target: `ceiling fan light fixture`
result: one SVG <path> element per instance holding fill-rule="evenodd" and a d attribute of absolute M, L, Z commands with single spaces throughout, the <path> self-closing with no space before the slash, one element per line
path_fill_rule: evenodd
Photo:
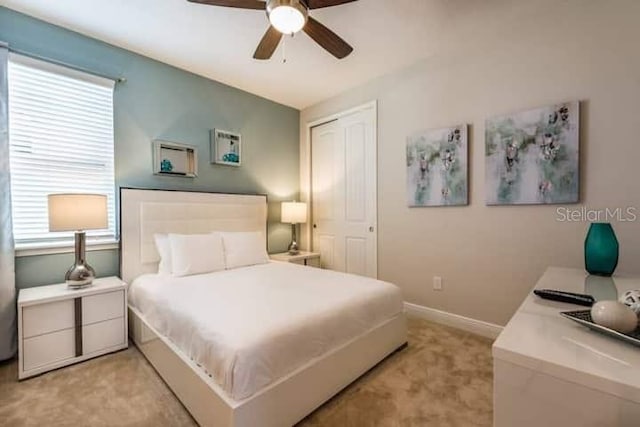
<path fill-rule="evenodd" d="M 298 0 L 269 0 L 267 4 L 267 12 L 271 25 L 283 34 L 293 34 L 302 30 L 307 22 L 308 15 L 307 8 Z"/>

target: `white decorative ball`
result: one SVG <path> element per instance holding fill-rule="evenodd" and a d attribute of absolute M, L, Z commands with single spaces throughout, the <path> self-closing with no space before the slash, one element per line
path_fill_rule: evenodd
<path fill-rule="evenodd" d="M 632 310 L 640 317 L 640 290 L 631 290 L 626 292 L 619 298 L 619 302 L 620 302 L 628 306 Z"/>
<path fill-rule="evenodd" d="M 627 306 L 617 301 L 600 301 L 593 305 L 591 309 L 591 316 L 593 321 L 597 324 L 614 330 L 623 333 L 629 333 L 635 330 L 638 325 L 638 316 Z"/>

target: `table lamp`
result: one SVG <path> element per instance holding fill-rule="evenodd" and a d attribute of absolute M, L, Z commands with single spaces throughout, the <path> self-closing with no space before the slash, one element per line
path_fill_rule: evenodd
<path fill-rule="evenodd" d="M 288 248 L 288 254 L 295 255 L 299 254 L 299 249 L 296 237 L 296 225 L 300 223 L 306 223 L 307 219 L 307 207 L 306 203 L 298 202 L 283 202 L 281 208 L 281 222 L 286 223 L 290 223 L 292 226 L 292 240 Z"/>
<path fill-rule="evenodd" d="M 86 241 L 86 235 L 84 230 L 103 229 L 108 228 L 107 207 L 107 196 L 98 194 L 49 194 L 48 198 L 49 230 L 53 232 L 75 231 L 75 263 L 70 267 L 65 276 L 66 284 L 71 288 L 80 288 L 90 285 L 95 277 L 95 270 L 85 262 Z"/>

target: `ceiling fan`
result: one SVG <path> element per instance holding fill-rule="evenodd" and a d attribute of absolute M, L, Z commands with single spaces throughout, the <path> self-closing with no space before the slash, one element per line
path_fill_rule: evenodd
<path fill-rule="evenodd" d="M 190 2 L 218 6 L 257 10 L 265 10 L 271 24 L 258 46 L 253 57 L 260 60 L 270 59 L 284 35 L 292 35 L 302 30 L 310 36 L 313 40 L 338 59 L 343 59 L 353 51 L 352 47 L 332 31 L 309 15 L 309 10 L 335 6 L 358 0 L 268 0 L 264 1 L 260 0 L 187 0 Z"/>

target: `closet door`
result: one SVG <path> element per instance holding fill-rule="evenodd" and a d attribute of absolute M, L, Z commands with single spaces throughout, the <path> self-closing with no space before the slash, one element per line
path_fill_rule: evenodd
<path fill-rule="evenodd" d="M 376 166 L 375 109 L 371 107 L 316 127 L 312 129 L 311 151 L 312 161 L 312 206 L 313 250 L 320 253 L 323 268 L 377 278 L 377 229 Z"/>

